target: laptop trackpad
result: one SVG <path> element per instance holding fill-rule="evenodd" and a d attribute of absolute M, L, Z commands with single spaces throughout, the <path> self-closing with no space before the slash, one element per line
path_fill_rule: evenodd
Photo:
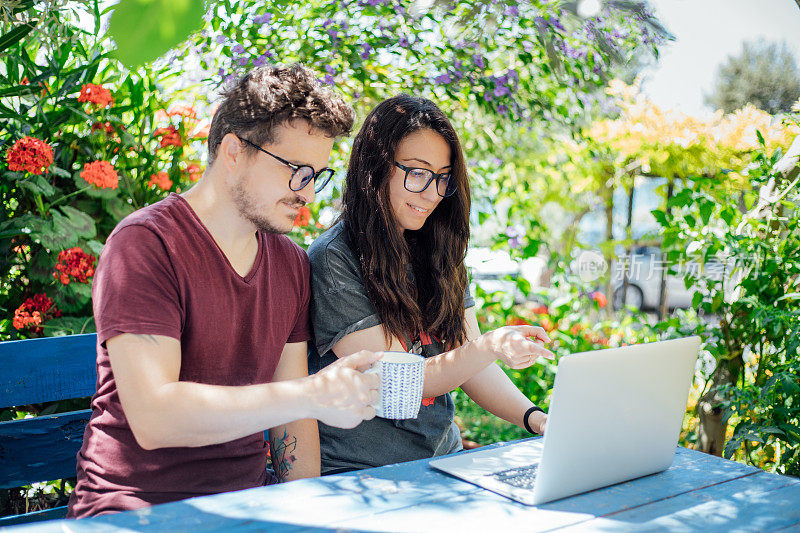
<path fill-rule="evenodd" d="M 473 479 L 480 476 L 489 475 L 508 470 L 523 467 L 529 467 L 541 461 L 543 439 L 536 440 L 488 450 L 474 451 L 468 454 L 458 454 L 432 461 L 430 465 L 454 475 Z"/>

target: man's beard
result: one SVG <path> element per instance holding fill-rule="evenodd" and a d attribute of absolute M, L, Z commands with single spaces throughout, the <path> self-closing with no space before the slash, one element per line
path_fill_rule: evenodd
<path fill-rule="evenodd" d="M 258 230 L 263 232 L 277 234 L 285 234 L 290 232 L 293 226 L 290 219 L 288 227 L 284 229 L 279 228 L 271 221 L 265 217 L 259 214 L 259 210 L 251 200 L 244 188 L 244 178 L 233 186 L 233 199 L 236 206 L 242 216 L 255 225 Z M 285 198 L 280 200 L 280 202 L 285 202 L 291 205 L 305 205 L 305 201 L 296 195 L 294 198 Z"/>

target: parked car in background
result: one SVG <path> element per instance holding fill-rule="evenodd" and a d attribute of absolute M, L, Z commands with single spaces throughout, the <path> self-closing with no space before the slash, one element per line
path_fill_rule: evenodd
<path fill-rule="evenodd" d="M 523 293 L 518 287 L 516 280 L 521 277 L 527 280 L 532 287 L 540 286 L 544 263 L 540 258 L 531 258 L 521 261 L 514 260 L 506 250 L 494 250 L 484 247 L 468 248 L 465 260 L 466 265 L 469 270 L 472 283 L 488 293 L 501 292 L 514 294 L 515 303 L 522 303 L 528 299 L 528 295 Z"/>
<path fill-rule="evenodd" d="M 628 284 L 625 304 L 638 309 L 647 310 L 657 309 L 660 304 L 660 292 L 662 273 L 667 266 L 663 263 L 660 248 L 655 246 L 643 246 L 634 249 L 628 261 L 619 261 L 612 270 L 613 306 L 618 309 L 623 305 L 623 290 L 624 284 L 623 271 L 627 266 Z M 722 262 L 710 261 L 701 267 L 699 263 L 691 261 L 675 266 L 676 274 L 669 274 L 666 279 L 668 309 L 691 307 L 695 286 L 685 287 L 684 275 L 691 272 L 698 276 L 719 280 L 725 273 Z"/>

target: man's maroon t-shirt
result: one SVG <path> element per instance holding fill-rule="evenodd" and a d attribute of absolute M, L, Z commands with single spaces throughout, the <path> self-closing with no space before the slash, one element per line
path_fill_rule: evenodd
<path fill-rule="evenodd" d="M 308 317 L 309 290 L 309 265 L 306 253 L 285 236 L 258 232 L 258 251 L 251 271 L 243 278 L 237 273 L 185 199 L 173 193 L 168 198 L 137 211 L 121 222 L 108 238 L 100 258 L 93 285 L 93 305 L 98 334 L 97 357 L 97 391 L 92 401 L 93 414 L 86 428 L 77 466 L 78 482 L 69 503 L 69 517 L 79 517 L 124 510 L 196 496 L 253 487 L 267 484 L 265 439 L 262 432 L 219 445 L 144 450 L 136 442 L 121 407 L 105 342 L 122 333 L 164 335 L 181 340 L 180 380 L 215 385 L 246 385 L 270 382 L 285 344 L 310 340 Z"/>

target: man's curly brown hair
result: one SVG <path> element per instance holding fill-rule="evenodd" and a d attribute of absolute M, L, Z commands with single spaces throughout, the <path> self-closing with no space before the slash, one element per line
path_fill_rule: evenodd
<path fill-rule="evenodd" d="M 208 137 L 209 165 L 213 163 L 222 140 L 229 132 L 260 146 L 275 141 L 274 134 L 276 128 L 289 120 L 304 119 L 314 128 L 333 138 L 349 134 L 354 122 L 354 111 L 341 96 L 322 86 L 311 69 L 299 64 L 289 66 L 266 66 L 253 69 L 238 81 L 235 86 L 222 93 L 223 99 L 212 120 Z M 245 144 L 245 150 L 256 152 L 255 148 Z"/>

